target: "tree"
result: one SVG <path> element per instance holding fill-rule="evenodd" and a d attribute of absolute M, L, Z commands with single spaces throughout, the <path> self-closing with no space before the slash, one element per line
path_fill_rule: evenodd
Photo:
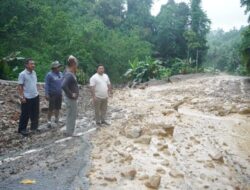
<path fill-rule="evenodd" d="M 203 61 L 206 54 L 208 48 L 207 46 L 207 42 L 206 37 L 210 30 L 210 21 L 207 16 L 205 12 L 202 10 L 201 5 L 201 0 L 191 0 L 191 6 L 190 10 L 191 16 L 191 22 L 190 33 L 191 33 L 196 35 L 192 37 L 196 40 L 188 40 L 192 43 L 195 43 L 195 45 L 189 45 L 190 47 L 194 47 L 189 49 L 189 56 L 194 60 L 196 60 L 196 65 L 197 67 L 201 66 L 202 62 Z"/>
<path fill-rule="evenodd" d="M 242 33 L 243 35 L 242 43 L 241 45 L 241 49 L 243 60 L 243 62 L 247 68 L 247 69 L 250 74 L 250 25 L 246 28 L 246 30 Z M 250 12 L 250 0 L 241 0 L 241 5 L 246 7 L 246 14 Z M 248 22 L 250 23 L 250 17 L 249 15 Z"/>
<path fill-rule="evenodd" d="M 95 13 L 97 15 L 101 18 L 107 27 L 114 28 L 120 26 L 123 21 L 124 21 L 125 17 L 125 0 L 101 0 L 96 2 Z"/>
<path fill-rule="evenodd" d="M 156 18 L 156 40 L 155 38 L 156 43 L 157 51 L 159 51 L 161 57 L 165 59 L 166 60 L 176 58 L 174 57 L 184 58 L 185 56 L 186 49 L 187 45 L 183 34 L 187 28 L 188 19 L 189 13 L 189 8 L 187 4 L 183 3 L 176 4 L 175 1 L 171 0 L 165 5 L 161 8 L 161 12 L 160 13 Z"/>
<path fill-rule="evenodd" d="M 239 29 L 241 30 L 234 29 L 225 33 L 223 30 L 218 30 L 210 32 L 208 36 L 208 42 L 209 48 L 205 61 L 204 66 L 207 67 L 213 68 L 214 71 L 219 70 L 225 72 L 233 73 L 237 73 L 239 68 L 240 68 L 241 58 L 240 48 L 241 38 L 242 40 L 241 32 L 245 30 L 245 28 Z"/>

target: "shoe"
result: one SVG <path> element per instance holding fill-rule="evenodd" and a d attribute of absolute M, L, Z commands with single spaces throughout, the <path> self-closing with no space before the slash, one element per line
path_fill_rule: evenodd
<path fill-rule="evenodd" d="M 34 134 L 40 134 L 41 132 L 41 130 L 39 129 L 31 129 L 31 132 Z"/>
<path fill-rule="evenodd" d="M 52 121 L 48 121 L 47 126 L 49 128 L 51 128 L 52 127 L 51 122 Z"/>
<path fill-rule="evenodd" d="M 30 133 L 28 131 L 24 130 L 25 131 L 18 131 L 18 133 L 19 133 L 25 137 L 27 137 Z"/>
<path fill-rule="evenodd" d="M 63 132 L 63 136 L 67 138 L 68 137 L 72 137 L 73 135 L 74 134 L 70 134 L 66 132 Z"/>
<path fill-rule="evenodd" d="M 96 122 L 97 127 L 98 126 L 102 126 L 102 123 L 100 122 Z"/>
<path fill-rule="evenodd" d="M 109 125 L 107 126 L 112 125 L 106 121 L 102 121 L 101 124 L 107 125 Z"/>

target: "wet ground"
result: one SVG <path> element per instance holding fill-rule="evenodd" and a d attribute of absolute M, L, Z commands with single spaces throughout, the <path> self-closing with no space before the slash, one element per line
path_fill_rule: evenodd
<path fill-rule="evenodd" d="M 63 137 L 64 123 L 63 118 L 60 126 L 49 129 L 43 123 L 41 127 L 43 133 L 34 135 L 30 138 L 21 138 L 17 134 L 15 139 L 11 138 L 10 144 L 1 143 L 0 168 L 0 189 L 11 189 L 83 190 L 87 189 L 100 190 L 116 190 L 179 189 L 183 190 L 218 189 L 246 190 L 250 189 L 250 132 L 250 78 L 229 76 L 225 75 L 217 76 L 187 75 L 170 78 L 172 82 L 159 85 L 143 85 L 134 90 L 126 88 L 115 91 L 114 96 L 109 102 L 109 111 L 108 118 L 112 125 L 97 130 L 93 122 L 93 114 L 87 88 L 82 89 L 79 104 L 79 113 L 76 132 L 81 135 L 79 137 L 67 138 Z M 36 184 L 30 185 L 19 184 L 22 179 L 31 179 L 36 180 Z M 14 128 L 12 129 L 4 129 L 8 132 L 1 134 L 8 136 Z"/>
<path fill-rule="evenodd" d="M 130 189 L 171 189 L 182 190 L 219 189 L 246 190 L 250 189 L 250 79 L 223 75 L 221 76 L 207 76 L 191 77 L 185 80 L 180 76 L 172 79 L 173 83 L 147 87 L 143 85 L 136 90 L 126 89 L 118 91 L 112 101 L 112 105 L 121 108 L 123 115 L 113 113 L 113 121 L 111 127 L 103 129 L 93 137 L 92 165 L 90 173 L 90 189 L 94 190 L 105 189 L 125 190 Z"/>

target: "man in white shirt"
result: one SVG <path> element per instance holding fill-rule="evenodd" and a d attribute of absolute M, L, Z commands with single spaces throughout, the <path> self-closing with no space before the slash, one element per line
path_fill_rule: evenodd
<path fill-rule="evenodd" d="M 109 125 L 106 121 L 105 119 L 107 110 L 108 98 L 108 97 L 112 95 L 112 90 L 110 81 L 108 75 L 104 73 L 105 71 L 104 66 L 102 65 L 98 65 L 97 69 L 97 73 L 93 75 L 90 79 L 90 84 L 93 101 L 95 109 L 95 116 L 96 124 L 99 125 L 103 124 L 108 125 Z"/>

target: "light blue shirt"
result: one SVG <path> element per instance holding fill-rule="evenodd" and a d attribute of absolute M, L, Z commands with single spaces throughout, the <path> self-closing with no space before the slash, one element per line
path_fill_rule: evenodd
<path fill-rule="evenodd" d="M 37 83 L 37 76 L 35 71 L 30 72 L 26 69 L 20 73 L 18 79 L 18 83 L 19 85 L 23 85 L 24 95 L 24 97 L 29 99 L 34 98 L 38 96 Z"/>

